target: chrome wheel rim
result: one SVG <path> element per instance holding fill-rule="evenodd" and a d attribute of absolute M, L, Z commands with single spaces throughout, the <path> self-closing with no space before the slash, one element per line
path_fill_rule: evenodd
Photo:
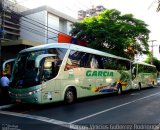
<path fill-rule="evenodd" d="M 66 95 L 66 99 L 68 103 L 72 103 L 74 100 L 74 95 L 72 91 L 68 91 Z"/>
<path fill-rule="evenodd" d="M 119 86 L 118 90 L 118 94 L 121 94 L 121 88 Z"/>

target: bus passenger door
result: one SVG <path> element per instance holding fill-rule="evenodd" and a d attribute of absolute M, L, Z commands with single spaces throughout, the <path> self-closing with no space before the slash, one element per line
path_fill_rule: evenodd
<path fill-rule="evenodd" d="M 57 59 L 56 55 L 54 54 L 41 54 L 43 55 L 39 55 L 36 59 L 36 63 L 35 63 L 36 65 L 35 66 L 39 68 L 38 73 L 40 80 L 42 83 L 42 87 L 45 89 L 43 89 L 41 97 L 42 97 L 42 102 L 49 102 L 58 101 L 60 97 L 60 94 L 55 93 L 56 90 L 55 89 L 57 85 L 56 81 L 51 79 L 56 78 L 57 72 L 57 70 L 55 70 L 55 63 Z"/>
<path fill-rule="evenodd" d="M 137 64 L 132 64 L 131 75 L 132 73 L 132 87 L 133 89 L 137 89 L 139 87 L 138 84 L 138 75 L 137 68 Z"/>

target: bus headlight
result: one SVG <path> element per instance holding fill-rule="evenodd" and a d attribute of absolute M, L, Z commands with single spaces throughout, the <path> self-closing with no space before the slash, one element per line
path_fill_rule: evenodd
<path fill-rule="evenodd" d="M 28 95 L 32 95 L 34 93 L 30 92 L 29 91 Z"/>
<path fill-rule="evenodd" d="M 42 88 L 40 88 L 38 89 L 28 93 L 28 95 L 32 95 L 44 89 Z"/>

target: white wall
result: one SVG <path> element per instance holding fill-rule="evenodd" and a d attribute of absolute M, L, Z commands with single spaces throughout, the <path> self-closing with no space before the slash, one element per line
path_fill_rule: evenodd
<path fill-rule="evenodd" d="M 47 21 L 46 17 L 47 15 L 47 11 L 42 11 L 40 12 L 29 15 L 28 15 L 24 17 L 28 17 L 29 19 L 22 17 L 21 20 L 21 26 L 20 30 L 21 30 L 20 34 L 20 38 L 23 39 L 25 39 L 37 42 L 46 43 L 47 27 L 43 25 L 46 25 Z M 32 19 L 35 21 L 30 20 Z M 40 22 L 42 24 L 39 24 Z M 37 23 L 38 21 L 39 23 Z"/>
<path fill-rule="evenodd" d="M 67 32 L 67 21 L 63 19 L 59 19 L 59 30 L 64 33 L 66 34 Z"/>
<path fill-rule="evenodd" d="M 20 38 L 23 39 L 29 40 L 37 42 L 46 43 L 54 43 L 58 41 L 57 34 L 58 36 L 59 31 L 66 34 L 70 34 L 69 33 L 71 29 L 71 26 L 69 26 L 73 23 L 58 17 L 53 14 L 49 13 L 46 11 L 42 11 L 40 12 L 28 15 L 25 17 L 31 18 L 29 19 L 23 18 L 21 20 L 21 29 Z M 31 19 L 35 20 L 34 21 L 30 20 Z M 30 22 L 25 22 L 28 21 Z M 48 29 L 47 27 L 48 25 Z M 40 23 L 42 24 L 39 24 Z"/>
<path fill-rule="evenodd" d="M 57 36 L 59 29 L 59 17 L 56 16 L 52 14 L 48 13 L 48 36 L 47 36 L 48 38 L 47 42 L 50 43 L 54 43 L 58 41 Z"/>
<path fill-rule="evenodd" d="M 73 23 L 69 21 L 62 19 L 60 19 L 59 30 L 64 33 L 69 35 L 72 28 L 71 26 Z"/>
<path fill-rule="evenodd" d="M 68 21 L 67 24 L 67 34 L 69 35 L 72 28 L 71 25 L 74 24 Z"/>

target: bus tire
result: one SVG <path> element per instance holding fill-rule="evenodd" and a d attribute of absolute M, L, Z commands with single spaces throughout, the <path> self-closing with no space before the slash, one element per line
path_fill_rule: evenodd
<path fill-rule="evenodd" d="M 117 94 L 120 95 L 122 94 L 122 85 L 119 83 L 117 86 Z"/>
<path fill-rule="evenodd" d="M 69 87 L 71 88 L 67 88 L 66 93 L 65 91 L 64 102 L 67 104 L 71 104 L 75 102 L 76 98 L 76 89 L 73 87 Z"/>
<path fill-rule="evenodd" d="M 152 82 L 152 86 L 150 87 L 154 87 L 155 84 L 153 80 Z"/>
<path fill-rule="evenodd" d="M 139 81 L 138 85 L 138 89 L 140 92 L 141 88 L 141 83 Z"/>

